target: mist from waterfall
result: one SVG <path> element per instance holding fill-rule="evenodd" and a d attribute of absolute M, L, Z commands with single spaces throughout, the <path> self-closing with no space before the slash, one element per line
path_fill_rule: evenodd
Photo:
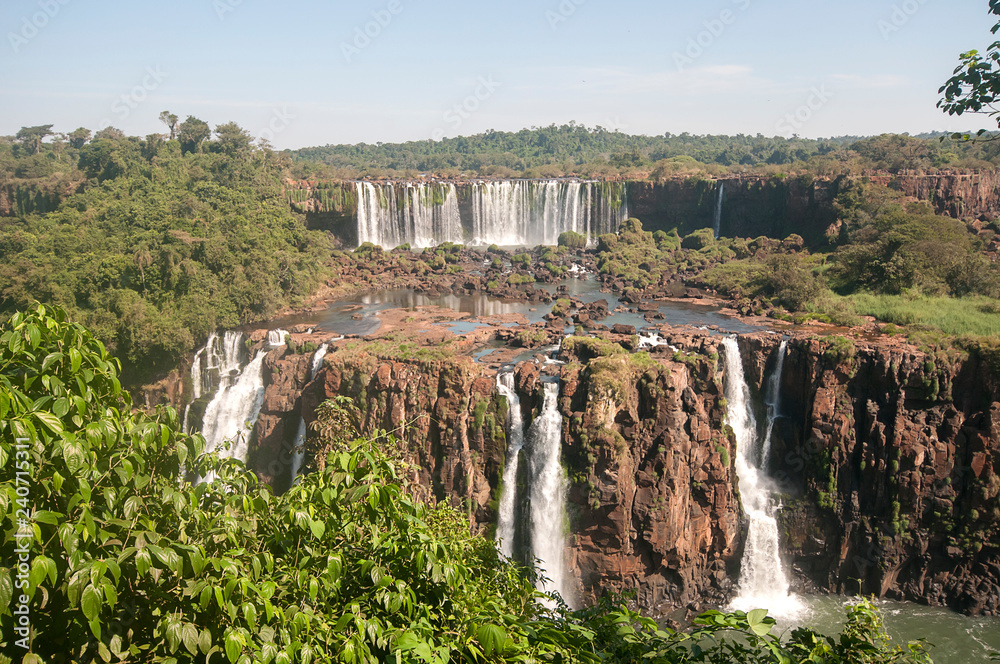
<path fill-rule="evenodd" d="M 727 422 L 734 431 L 737 441 L 736 467 L 739 483 L 741 502 L 749 523 L 741 567 L 738 596 L 731 604 L 730 609 L 748 611 L 759 608 L 767 609 L 773 617 L 794 617 L 804 608 L 799 599 L 790 593 L 790 584 L 781 563 L 778 526 L 776 517 L 777 507 L 774 503 L 765 470 L 756 460 L 763 459 L 766 441 L 759 435 L 749 387 L 746 382 L 739 347 L 736 338 L 726 337 L 722 342 L 725 365 L 724 391 L 727 402 Z M 773 429 L 773 415 L 768 416 L 767 436 Z M 779 362 L 775 374 L 783 370 L 783 362 Z M 781 395 L 776 393 L 773 398 L 776 403 Z M 775 387 L 780 389 L 780 375 Z M 783 346 L 780 351 L 783 357 L 785 350 Z"/>

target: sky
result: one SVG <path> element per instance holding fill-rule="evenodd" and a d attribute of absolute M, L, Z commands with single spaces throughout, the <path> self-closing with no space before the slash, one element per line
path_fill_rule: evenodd
<path fill-rule="evenodd" d="M 402 142 L 575 122 L 635 134 L 756 134 L 813 138 L 891 132 L 964 131 L 987 126 L 987 117 L 949 117 L 936 108 L 938 90 L 956 68 L 960 52 L 989 47 L 995 17 L 988 13 L 988 0 L 712 0 L 704 1 L 504 0 L 358 0 L 351 2 L 244 0 L 178 0 L 158 3 L 127 0 L 4 0 L 0 8 L 0 135 L 13 135 L 23 126 L 53 123 L 55 131 L 114 126 L 133 136 L 164 132 L 160 111 L 201 118 L 213 126 L 232 121 L 281 149 L 348 143 Z"/>

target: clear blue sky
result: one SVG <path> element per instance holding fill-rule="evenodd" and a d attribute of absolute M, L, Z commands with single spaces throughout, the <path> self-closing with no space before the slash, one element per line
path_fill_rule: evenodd
<path fill-rule="evenodd" d="M 985 126 L 982 118 L 951 119 L 935 108 L 938 89 L 956 66 L 959 52 L 990 44 L 988 0 L 729 0 L 689 1 L 519 0 L 361 0 L 353 2 L 238 0 L 179 0 L 172 2 L 57 0 L 5 0 L 0 8 L 0 135 L 14 134 L 21 126 L 53 123 L 57 132 L 109 123 L 138 136 L 165 130 L 156 118 L 161 110 L 199 117 L 214 126 L 231 120 L 280 148 L 359 142 L 391 142 L 576 122 L 643 134 L 671 132 L 821 136 L 970 129 Z M 370 43 L 354 39 L 369 23 Z M 384 27 L 373 23 L 380 12 Z"/>

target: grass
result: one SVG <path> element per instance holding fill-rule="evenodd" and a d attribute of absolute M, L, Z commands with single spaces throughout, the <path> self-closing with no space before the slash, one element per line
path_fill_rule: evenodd
<path fill-rule="evenodd" d="M 910 327 L 917 326 L 939 330 L 945 334 L 957 336 L 1000 336 L 1000 309 L 996 300 L 984 297 L 962 298 L 892 295 L 877 295 L 865 293 L 859 293 L 845 297 L 859 315 L 873 316 L 881 322 Z"/>

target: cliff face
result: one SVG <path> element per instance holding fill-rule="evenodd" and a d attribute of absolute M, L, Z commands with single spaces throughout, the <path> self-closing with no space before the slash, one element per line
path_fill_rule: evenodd
<path fill-rule="evenodd" d="M 1000 406 L 997 386 L 979 360 L 930 356 L 883 346 L 860 344 L 852 358 L 825 352 L 825 342 L 803 340 L 791 344 L 784 377 L 786 418 L 775 442 L 771 474 L 792 496 L 781 515 L 787 554 L 800 577 L 832 592 L 860 593 L 948 606 L 967 613 L 997 614 L 1000 609 Z"/>
<path fill-rule="evenodd" d="M 776 424 L 769 471 L 782 498 L 782 546 L 799 588 L 874 595 L 949 606 L 968 613 L 1000 614 L 1000 388 L 979 360 L 941 354 L 937 357 L 883 343 L 836 344 L 808 338 L 792 338 L 782 379 L 782 417 Z M 673 608 L 723 605 L 733 594 L 742 553 L 742 517 L 734 468 L 735 441 L 726 429 L 717 338 L 700 332 L 677 332 L 666 337 L 678 349 L 589 359 L 564 350 L 560 407 L 563 418 L 563 455 L 569 481 L 569 560 L 580 599 L 589 603 L 607 591 L 638 589 L 638 605 L 652 615 L 664 615 Z M 250 465 L 277 489 L 288 485 L 287 464 L 301 414 L 310 421 L 319 402 L 338 395 L 351 396 L 359 407 L 364 430 L 394 430 L 406 457 L 414 464 L 411 477 L 429 499 L 444 500 L 468 513 L 471 525 L 490 536 L 506 452 L 506 401 L 496 396 L 495 371 L 463 357 L 431 361 L 387 359 L 344 349 L 332 351 L 316 379 L 307 385 L 308 357 L 274 351 L 265 362 L 267 391 Z M 774 367 L 779 337 L 760 333 L 739 339 L 750 389 L 758 390 Z M 540 367 L 522 362 L 515 377 L 527 427 L 541 405 Z"/>
<path fill-rule="evenodd" d="M 572 563 L 580 583 L 581 598 L 591 603 L 606 592 L 638 589 L 638 606 L 655 615 L 693 604 L 704 606 L 724 602 L 739 562 L 740 509 L 734 479 L 735 442 L 722 432 L 724 409 L 716 367 L 717 349 L 710 337 L 671 341 L 693 351 L 677 362 L 667 354 L 605 357 L 593 360 L 584 366 L 570 364 L 563 372 L 562 408 L 565 422 L 564 452 L 568 472 L 573 481 L 570 497 Z"/>

